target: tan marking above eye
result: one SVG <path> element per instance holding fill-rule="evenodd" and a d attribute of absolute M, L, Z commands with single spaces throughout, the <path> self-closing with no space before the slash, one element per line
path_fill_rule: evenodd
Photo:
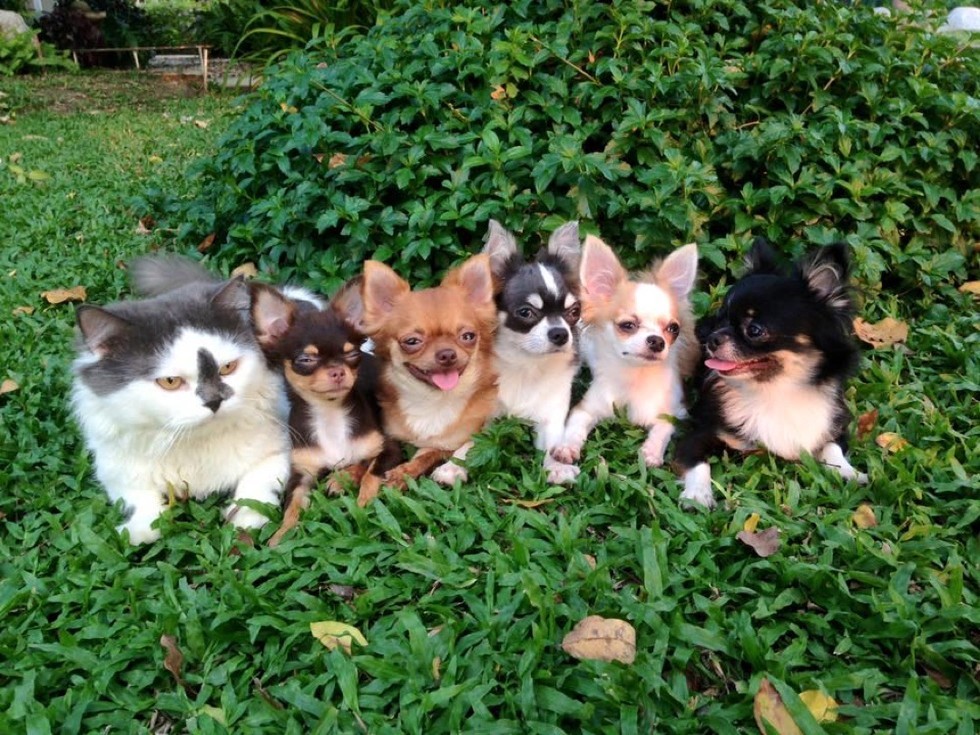
<path fill-rule="evenodd" d="M 234 372 L 237 368 L 239 364 L 239 360 L 232 360 L 220 366 L 219 373 L 221 376 L 225 376 L 229 375 Z"/>
<path fill-rule="evenodd" d="M 155 380 L 158 386 L 168 391 L 174 391 L 183 386 L 184 382 L 182 378 L 174 376 L 165 376 Z"/>
<path fill-rule="evenodd" d="M 346 353 L 354 351 L 356 349 L 354 345 L 350 342 L 346 342 L 343 347 L 343 351 Z"/>
<path fill-rule="evenodd" d="M 312 345 L 309 345 L 303 348 L 303 354 L 308 355 L 313 355 L 315 356 L 320 354 L 316 346 Z"/>

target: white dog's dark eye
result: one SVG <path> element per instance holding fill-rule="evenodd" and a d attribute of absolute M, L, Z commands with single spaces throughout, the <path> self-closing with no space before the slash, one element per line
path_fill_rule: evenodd
<path fill-rule="evenodd" d="M 626 334 L 631 334 L 637 330 L 637 324 L 633 321 L 625 320 L 617 324 L 617 328 L 622 332 Z"/>
<path fill-rule="evenodd" d="M 766 336 L 767 333 L 764 327 L 755 322 L 750 322 L 745 329 L 745 334 L 748 339 L 755 340 L 761 339 Z"/>
<path fill-rule="evenodd" d="M 568 321 L 573 322 L 577 322 L 581 315 L 581 309 L 580 305 L 576 303 L 565 311 L 565 317 Z"/>
<path fill-rule="evenodd" d="M 679 334 L 680 326 L 675 322 L 671 322 L 665 327 L 665 331 L 670 335 L 675 337 Z"/>
<path fill-rule="evenodd" d="M 518 317 L 522 319 L 529 319 L 533 317 L 534 311 L 529 307 L 525 306 L 520 308 L 516 311 Z"/>

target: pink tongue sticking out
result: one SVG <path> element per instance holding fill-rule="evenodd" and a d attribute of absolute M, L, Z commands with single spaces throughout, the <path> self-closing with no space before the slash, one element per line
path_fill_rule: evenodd
<path fill-rule="evenodd" d="M 440 389 L 444 391 L 448 391 L 453 389 L 458 384 L 460 375 L 458 371 L 452 371 L 443 373 L 437 372 L 433 372 L 431 375 L 432 382 Z"/>
<path fill-rule="evenodd" d="M 721 360 L 714 358 L 710 358 L 705 361 L 705 365 L 709 368 L 722 372 L 730 371 L 734 369 L 738 366 L 738 363 L 729 361 Z"/>

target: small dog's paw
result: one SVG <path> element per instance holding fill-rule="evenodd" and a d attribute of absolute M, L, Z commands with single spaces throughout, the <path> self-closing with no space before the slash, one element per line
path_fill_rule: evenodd
<path fill-rule="evenodd" d="M 715 501 L 712 490 L 709 464 L 701 463 L 686 472 L 684 476 L 684 489 L 680 497 L 681 505 L 699 505 L 709 510 L 715 507 Z"/>
<path fill-rule="evenodd" d="M 158 530 L 151 527 L 151 523 L 156 519 L 140 519 L 138 520 L 131 520 L 117 527 L 117 531 L 121 534 L 124 530 L 128 531 L 130 544 L 134 545 L 138 545 L 155 542 L 160 539 L 161 534 Z"/>
<path fill-rule="evenodd" d="M 657 439 L 647 439 L 642 446 L 641 450 L 641 454 L 647 466 L 655 467 L 659 467 L 663 465 L 665 449 L 664 441 Z"/>
<path fill-rule="evenodd" d="M 715 508 L 716 502 L 710 487 L 705 490 L 698 489 L 698 490 L 686 488 L 682 493 L 680 497 L 681 503 L 689 506 L 696 505 L 700 505 L 709 510 Z"/>
<path fill-rule="evenodd" d="M 353 480 L 350 475 L 344 472 L 336 472 L 331 475 L 326 483 L 325 488 L 326 493 L 331 496 L 338 496 L 344 493 L 349 485 L 353 484 Z"/>
<path fill-rule="evenodd" d="M 580 469 L 577 465 L 557 462 L 546 464 L 548 471 L 547 479 L 550 484 L 565 484 L 574 482 L 580 473 Z"/>
<path fill-rule="evenodd" d="M 558 463 L 569 465 L 578 461 L 580 457 L 580 449 L 569 445 L 561 445 L 551 449 L 551 455 Z"/>
<path fill-rule="evenodd" d="M 251 508 L 232 503 L 226 511 L 225 516 L 235 527 L 243 529 L 257 529 L 264 525 L 269 519 L 261 513 Z"/>
<path fill-rule="evenodd" d="M 869 478 L 866 473 L 858 472 L 854 478 L 858 484 L 865 485 L 869 483 Z"/>
<path fill-rule="evenodd" d="M 443 485 L 450 486 L 454 485 L 457 480 L 464 482 L 468 479 L 468 474 L 465 468 L 453 462 L 446 462 L 435 469 L 431 474 L 431 478 L 436 482 Z"/>

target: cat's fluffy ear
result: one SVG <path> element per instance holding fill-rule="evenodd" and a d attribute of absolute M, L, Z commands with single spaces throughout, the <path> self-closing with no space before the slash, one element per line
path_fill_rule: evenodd
<path fill-rule="evenodd" d="M 366 335 L 365 318 L 365 309 L 362 295 L 363 277 L 359 276 L 348 281 L 333 297 L 330 302 L 330 308 L 342 318 L 348 326 L 360 335 Z"/>
<path fill-rule="evenodd" d="M 108 353 L 114 340 L 131 329 L 132 325 L 129 321 L 103 308 L 89 305 L 79 306 L 76 312 L 76 319 L 80 334 L 85 345 L 91 352 L 100 357 Z"/>
<path fill-rule="evenodd" d="M 214 307 L 246 313 L 249 309 L 251 302 L 251 296 L 248 285 L 241 275 L 232 279 L 226 284 L 212 297 L 211 302 Z"/>
<path fill-rule="evenodd" d="M 254 331 L 259 344 L 265 349 L 274 346 L 289 329 L 293 322 L 295 315 L 295 307 L 291 300 L 286 297 L 273 287 L 259 283 L 252 283 L 249 287 L 251 291 L 251 313 Z"/>

